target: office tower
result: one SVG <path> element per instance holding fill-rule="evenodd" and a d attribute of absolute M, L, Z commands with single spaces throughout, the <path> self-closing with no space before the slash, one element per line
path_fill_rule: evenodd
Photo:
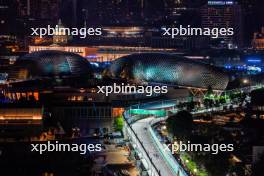
<path fill-rule="evenodd" d="M 264 49 L 264 27 L 262 27 L 261 30 L 261 32 L 255 32 L 253 36 L 252 45 L 253 48 L 256 49 Z"/>
<path fill-rule="evenodd" d="M 47 0 L 41 0 L 40 14 L 40 18 L 43 19 L 49 19 L 53 21 L 53 23 L 58 21 L 59 17 L 60 0 L 51 0 L 53 1 Z"/>
<path fill-rule="evenodd" d="M 202 28 L 233 28 L 234 30 L 234 35 L 232 36 L 220 36 L 219 38 L 223 39 L 223 41 L 227 44 L 234 44 L 238 46 L 242 46 L 243 44 L 243 29 L 242 14 L 242 10 L 240 5 L 236 2 L 232 0 L 227 1 L 211 0 L 201 8 Z"/>
<path fill-rule="evenodd" d="M 15 31 L 14 25 L 16 16 L 17 14 L 17 5 L 15 0 L 0 0 L 0 34 L 9 34 Z"/>
<path fill-rule="evenodd" d="M 73 25 L 76 26 L 77 22 L 77 0 L 73 0 L 72 3 L 72 7 L 73 7 L 72 11 L 73 17 Z"/>

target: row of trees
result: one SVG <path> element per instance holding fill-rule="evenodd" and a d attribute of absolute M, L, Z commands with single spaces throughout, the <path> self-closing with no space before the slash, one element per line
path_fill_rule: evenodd
<path fill-rule="evenodd" d="M 169 133 L 175 137 L 176 137 L 181 140 L 188 140 L 191 135 L 193 127 L 193 121 L 192 114 L 187 111 L 183 110 L 185 111 L 181 111 L 176 114 L 169 117 L 166 122 L 166 125 Z"/>
<path fill-rule="evenodd" d="M 167 129 L 170 134 L 171 135 L 178 140 L 182 141 L 187 144 L 187 141 L 191 141 L 191 143 L 198 144 L 210 144 L 214 141 L 218 141 L 216 140 L 219 129 L 215 126 L 210 125 L 200 126 L 193 123 L 193 118 L 191 112 L 185 111 L 180 111 L 176 114 L 169 117 L 166 122 Z M 187 152 L 197 164 L 198 162 L 200 169 L 205 167 L 209 175 L 218 176 L 226 175 L 229 170 L 229 153 L 225 152 L 219 152 L 218 154 L 214 155 L 209 152 Z M 201 134 L 195 134 L 192 132 L 198 130 L 205 131 Z"/>
<path fill-rule="evenodd" d="M 123 128 L 124 124 L 124 120 L 122 115 L 118 115 L 120 116 L 115 117 L 114 122 L 114 127 L 115 131 L 120 131 L 121 132 Z"/>

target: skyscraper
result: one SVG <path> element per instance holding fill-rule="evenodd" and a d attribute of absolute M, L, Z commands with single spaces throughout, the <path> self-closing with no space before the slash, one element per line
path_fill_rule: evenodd
<path fill-rule="evenodd" d="M 226 44 L 231 43 L 236 44 L 234 45 L 242 46 L 243 44 L 243 31 L 242 12 L 241 7 L 239 4 L 232 0 L 225 1 L 217 0 L 209 0 L 208 3 L 201 8 L 202 26 L 202 27 L 207 28 L 233 28 L 234 30 L 234 35 L 232 36 L 220 36 Z"/>
<path fill-rule="evenodd" d="M 14 27 L 15 20 L 17 13 L 17 5 L 15 1 L 16 0 L 0 0 L 0 34 L 9 34 L 14 32 Z"/>
<path fill-rule="evenodd" d="M 245 26 L 245 35 L 246 41 L 248 46 L 252 45 L 251 44 L 252 37 L 255 32 L 259 31 L 259 30 L 263 25 L 264 27 L 264 11 L 263 13 L 264 1 L 262 0 L 241 0 L 239 1 L 242 7 L 243 11 L 243 15 Z"/>

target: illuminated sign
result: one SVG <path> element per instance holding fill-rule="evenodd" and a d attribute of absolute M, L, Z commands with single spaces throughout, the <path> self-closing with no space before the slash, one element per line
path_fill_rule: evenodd
<path fill-rule="evenodd" d="M 208 5 L 233 5 L 234 3 L 235 2 L 230 0 L 228 1 L 219 1 L 215 0 L 217 1 L 208 1 Z"/>
<path fill-rule="evenodd" d="M 262 60 L 262 58 L 258 56 L 251 56 L 247 58 L 247 62 L 250 64 L 261 64 Z"/>
<path fill-rule="evenodd" d="M 137 109 L 132 109 L 127 111 L 129 112 L 127 113 L 131 114 L 144 115 L 148 115 L 152 114 L 150 115 L 155 115 L 161 117 L 166 116 L 166 111 L 164 110 L 153 110 Z"/>
<path fill-rule="evenodd" d="M 260 63 L 262 61 L 258 59 L 248 59 L 248 62 L 255 63 Z"/>
<path fill-rule="evenodd" d="M 85 56 L 88 58 L 97 58 L 97 55 L 93 54 L 91 55 Z"/>

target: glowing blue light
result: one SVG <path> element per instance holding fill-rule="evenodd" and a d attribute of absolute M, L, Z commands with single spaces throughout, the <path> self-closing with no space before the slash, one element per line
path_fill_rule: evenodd
<path fill-rule="evenodd" d="M 0 98 L 0 102 L 1 104 L 10 103 L 12 102 L 12 100 L 5 98 L 1 99 Z"/>
<path fill-rule="evenodd" d="M 53 69 L 53 64 L 51 63 L 47 63 L 44 68 L 45 70 L 45 72 L 50 73 L 48 74 L 52 73 Z"/>
<path fill-rule="evenodd" d="M 240 70 L 245 70 L 247 68 L 244 66 L 237 66 L 237 69 Z"/>
<path fill-rule="evenodd" d="M 256 67 L 250 66 L 246 69 L 249 71 L 261 72 L 263 70 L 259 67 Z"/>
<path fill-rule="evenodd" d="M 226 70 L 227 69 L 231 69 L 233 67 L 230 65 L 225 65 Z"/>
<path fill-rule="evenodd" d="M 85 57 L 89 58 L 96 58 L 98 57 L 94 54 L 95 55 L 89 55 Z"/>
<path fill-rule="evenodd" d="M 155 69 L 156 68 L 150 68 L 146 69 L 145 75 L 147 80 L 150 80 L 148 79 L 153 78 L 153 74 L 154 75 L 157 73 Z"/>
<path fill-rule="evenodd" d="M 262 60 L 254 59 L 248 59 L 248 62 L 260 63 L 261 61 Z"/>
<path fill-rule="evenodd" d="M 64 61 L 64 62 L 58 64 L 57 66 L 60 72 L 63 73 L 69 73 L 70 72 L 70 68 L 68 62 Z"/>
<path fill-rule="evenodd" d="M 95 62 L 90 62 L 90 64 L 96 67 L 99 67 L 99 64 Z"/>
<path fill-rule="evenodd" d="M 247 62 L 253 64 L 258 64 L 262 62 L 262 58 L 258 56 L 251 56 L 247 58 Z"/>

